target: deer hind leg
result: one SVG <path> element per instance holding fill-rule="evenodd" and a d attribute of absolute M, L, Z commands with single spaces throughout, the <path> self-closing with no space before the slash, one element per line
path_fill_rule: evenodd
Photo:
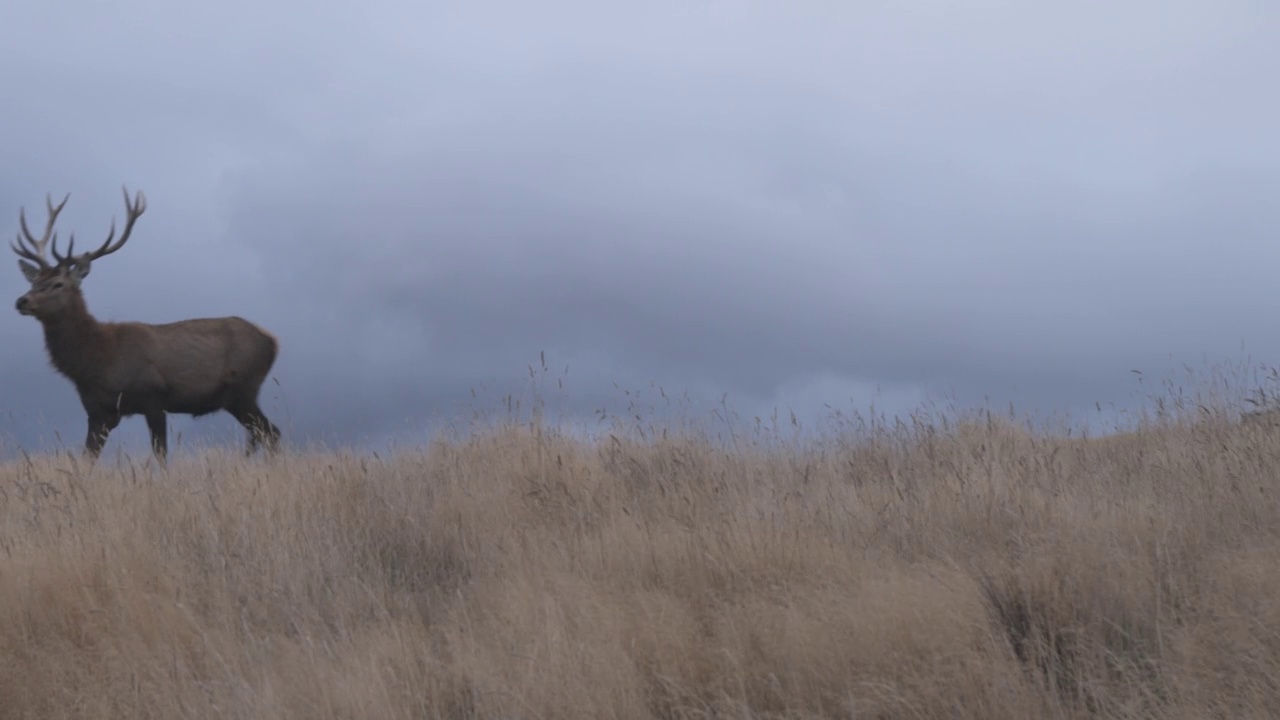
<path fill-rule="evenodd" d="M 246 450 L 246 456 L 253 454 L 264 440 L 270 452 L 278 450 L 280 431 L 266 416 L 255 402 L 229 408 L 230 413 L 248 430 L 248 444 Z"/>

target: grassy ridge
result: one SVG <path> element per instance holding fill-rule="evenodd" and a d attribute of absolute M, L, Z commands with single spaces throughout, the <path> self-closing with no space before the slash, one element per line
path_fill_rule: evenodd
<path fill-rule="evenodd" d="M 617 433 L 589 443 L 532 424 L 509 426 L 385 458 L 306 452 L 263 463 L 216 451 L 176 457 L 168 474 L 106 458 L 89 474 L 66 456 L 0 465 L 0 718 L 241 717 L 304 718 L 786 718 L 1272 717 L 1280 700 L 1280 429 L 1211 415 L 1201 422 L 1154 422 L 1124 436 L 1095 440 L 1041 437 L 995 418 L 830 433 L 810 443 L 717 443 L 694 427 L 664 434 Z"/>

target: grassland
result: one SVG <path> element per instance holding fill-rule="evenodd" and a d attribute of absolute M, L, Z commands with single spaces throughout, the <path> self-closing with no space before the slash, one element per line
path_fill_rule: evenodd
<path fill-rule="evenodd" d="M 802 442 L 775 431 L 747 431 L 730 443 L 692 422 L 669 430 L 618 427 L 595 442 L 571 438 L 539 423 L 511 423 L 382 458 L 316 451 L 245 461 L 232 451 L 184 452 L 164 474 L 143 459 L 102 461 L 90 471 L 66 455 L 0 465 L 0 718 L 982 718 L 1274 718 L 1280 705 L 1280 430 L 1202 408 L 1176 418 L 1151 420 L 1123 436 L 1098 440 L 1047 437 L 995 417 L 838 427 Z"/>

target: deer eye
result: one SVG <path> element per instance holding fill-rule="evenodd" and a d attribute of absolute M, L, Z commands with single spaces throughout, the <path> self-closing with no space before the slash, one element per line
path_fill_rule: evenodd
<path fill-rule="evenodd" d="M 53 284 L 52 287 L 55 290 L 63 288 L 64 284 L 62 281 L 58 281 Z"/>

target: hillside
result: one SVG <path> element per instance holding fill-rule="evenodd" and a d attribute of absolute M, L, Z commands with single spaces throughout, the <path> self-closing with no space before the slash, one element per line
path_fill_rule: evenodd
<path fill-rule="evenodd" d="M 1006 422 L 978 420 L 946 427 L 926 424 L 828 436 L 807 444 L 743 440 L 729 449 L 692 430 L 647 439 L 634 432 L 587 444 L 532 425 L 505 428 L 380 459 L 318 453 L 245 461 L 230 451 L 178 455 L 166 476 L 142 458 L 120 462 L 110 453 L 89 474 L 65 456 L 0 465 L 0 718 L 241 717 L 302 718 L 790 718 L 1271 717 L 1280 702 L 1280 429 L 1223 421 L 1148 426 L 1127 436 L 1097 440 L 1039 438 Z"/>

